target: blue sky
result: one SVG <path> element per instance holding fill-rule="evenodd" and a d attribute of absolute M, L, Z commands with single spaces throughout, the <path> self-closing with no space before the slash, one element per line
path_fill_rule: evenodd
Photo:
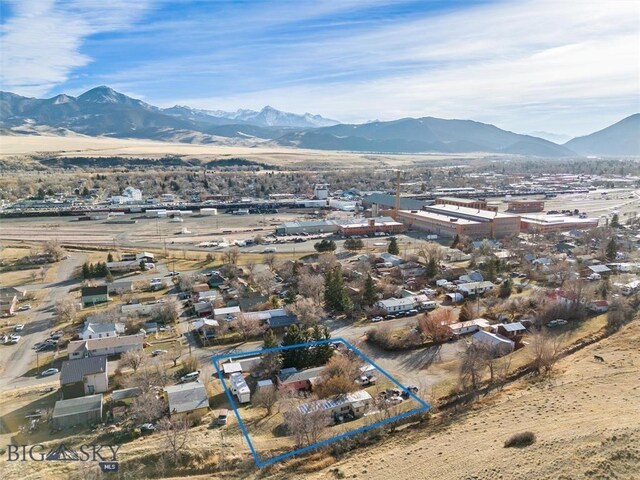
<path fill-rule="evenodd" d="M 425 116 L 475 119 L 520 132 L 543 130 L 573 135 L 594 131 L 640 110 L 640 3 L 635 0 L 593 0 L 441 1 L 363 0 L 269 1 L 143 0 L 6 0 L 0 3 L 0 77 L 2 89 L 29 96 L 47 97 L 60 93 L 78 94 L 94 86 L 106 84 L 122 92 L 161 106 L 180 104 L 213 109 L 259 108 L 268 104 L 287 111 L 316 113 L 345 122 Z"/>

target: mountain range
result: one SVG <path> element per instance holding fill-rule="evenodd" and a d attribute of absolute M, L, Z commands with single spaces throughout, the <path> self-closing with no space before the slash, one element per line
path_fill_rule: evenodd
<path fill-rule="evenodd" d="M 431 117 L 407 118 L 391 121 L 375 121 L 362 124 L 345 124 L 310 113 L 298 114 L 284 112 L 268 106 L 259 111 L 249 110 L 225 111 L 200 109 L 177 105 L 169 108 L 160 108 L 130 97 L 105 86 L 92 89 L 76 97 L 63 94 L 47 99 L 28 98 L 8 92 L 0 92 L 0 133 L 16 135 L 43 132 L 66 134 L 72 132 L 85 135 L 201 143 L 244 144 L 248 145 L 265 144 L 289 146 L 309 149 L 391 153 L 415 153 L 432 152 L 455 153 L 482 152 L 554 157 L 589 155 L 640 155 L 640 114 L 633 115 L 605 129 L 587 136 L 573 139 L 563 145 L 531 135 L 524 135 L 500 129 L 492 125 L 468 120 L 448 120 Z"/>

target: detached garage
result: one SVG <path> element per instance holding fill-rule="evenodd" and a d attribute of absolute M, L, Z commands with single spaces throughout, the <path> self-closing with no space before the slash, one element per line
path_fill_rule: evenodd
<path fill-rule="evenodd" d="M 79 425 L 87 425 L 102 422 L 103 394 L 97 394 L 89 396 L 57 401 L 54 407 L 52 418 L 53 424 L 55 428 L 68 428 Z"/>

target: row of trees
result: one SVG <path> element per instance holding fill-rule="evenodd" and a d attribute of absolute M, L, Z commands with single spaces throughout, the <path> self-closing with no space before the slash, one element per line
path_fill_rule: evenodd
<path fill-rule="evenodd" d="M 106 277 L 110 275 L 110 273 L 105 262 L 89 263 L 85 262 L 82 267 L 82 275 L 83 279 L 100 278 Z"/>

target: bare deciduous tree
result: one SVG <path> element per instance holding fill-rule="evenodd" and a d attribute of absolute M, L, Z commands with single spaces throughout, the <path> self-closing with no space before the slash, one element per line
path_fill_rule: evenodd
<path fill-rule="evenodd" d="M 118 364 L 119 368 L 129 368 L 133 369 L 134 373 L 138 370 L 144 362 L 145 358 L 143 352 L 139 351 L 132 350 L 122 353 Z"/>
<path fill-rule="evenodd" d="M 310 299 L 319 304 L 322 302 L 324 291 L 324 279 L 321 275 L 317 275 L 305 273 L 300 276 L 298 283 L 298 293 L 302 296 Z"/>
<path fill-rule="evenodd" d="M 273 253 L 268 253 L 263 255 L 263 263 L 267 265 L 270 271 L 273 271 L 276 262 L 277 256 Z"/>
<path fill-rule="evenodd" d="M 65 255 L 65 251 L 57 240 L 50 240 L 45 243 L 44 250 L 45 254 L 49 256 L 56 262 L 60 261 Z"/>
<path fill-rule="evenodd" d="M 288 306 L 288 311 L 295 316 L 306 326 L 312 326 L 318 323 L 321 318 L 325 315 L 322 304 L 317 302 L 310 298 L 298 298 L 294 303 Z"/>
<path fill-rule="evenodd" d="M 57 318 L 59 322 L 74 322 L 77 317 L 78 307 L 76 303 L 70 298 L 65 298 L 56 302 L 55 310 Z"/>
<path fill-rule="evenodd" d="M 132 420 L 139 424 L 143 423 L 154 422 L 163 415 L 167 407 L 166 403 L 160 395 L 150 389 L 142 392 L 140 396 L 134 398 L 129 411 Z"/>
<path fill-rule="evenodd" d="M 238 247 L 234 246 L 235 247 L 228 248 L 223 254 L 223 260 L 225 264 L 232 265 L 237 265 L 237 263 L 240 251 Z"/>
<path fill-rule="evenodd" d="M 161 434 L 165 448 L 169 453 L 171 459 L 175 465 L 179 464 L 181 459 L 182 451 L 188 441 L 189 435 L 190 422 L 186 419 L 172 419 L 169 417 L 164 417 L 158 422 L 157 427 L 158 432 Z"/>
<path fill-rule="evenodd" d="M 464 391 L 473 391 L 477 390 L 480 384 L 485 367 L 485 364 L 482 353 L 479 347 L 473 343 L 469 343 L 463 352 L 459 370 L 459 382 Z"/>
<path fill-rule="evenodd" d="M 546 330 L 542 330 L 531 335 L 528 349 L 533 360 L 533 364 L 538 374 L 550 372 L 558 358 L 561 348 L 561 336 L 551 336 Z"/>
<path fill-rule="evenodd" d="M 298 447 L 315 443 L 318 441 L 322 433 L 328 426 L 330 418 L 326 411 L 320 410 L 310 411 L 306 413 L 301 412 L 296 406 L 286 413 L 285 418 L 285 423 L 289 432 L 293 436 Z"/>
<path fill-rule="evenodd" d="M 176 367 L 179 359 L 184 353 L 184 347 L 180 340 L 176 340 L 173 344 L 166 355 L 173 361 L 173 366 Z"/>
<path fill-rule="evenodd" d="M 269 416 L 271 415 L 274 407 L 277 403 L 279 398 L 279 393 L 275 386 L 270 387 L 263 387 L 258 390 L 254 395 L 252 401 L 253 404 L 266 409 L 266 415 Z"/>

